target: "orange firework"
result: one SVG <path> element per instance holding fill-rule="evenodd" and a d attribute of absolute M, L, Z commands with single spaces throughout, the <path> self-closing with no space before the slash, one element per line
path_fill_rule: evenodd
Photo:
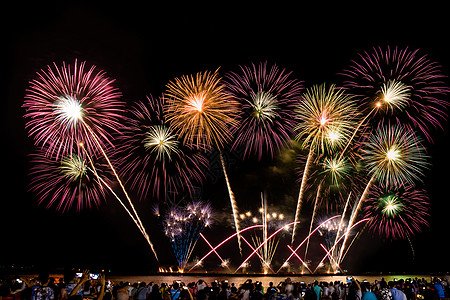
<path fill-rule="evenodd" d="M 206 149 L 216 146 L 221 150 L 225 143 L 231 140 L 231 130 L 239 124 L 236 119 L 238 111 L 238 105 L 225 91 L 225 87 L 221 82 L 221 78 L 216 70 L 215 72 L 206 71 L 197 73 L 196 75 L 184 75 L 169 82 L 166 86 L 166 94 L 169 100 L 165 107 L 167 114 L 167 120 L 174 131 L 182 137 L 184 143 L 192 145 L 197 148 Z"/>

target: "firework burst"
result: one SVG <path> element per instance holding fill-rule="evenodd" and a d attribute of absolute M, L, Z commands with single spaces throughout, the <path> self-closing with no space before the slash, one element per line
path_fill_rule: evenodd
<path fill-rule="evenodd" d="M 195 75 L 182 76 L 168 83 L 166 93 L 168 100 L 165 106 L 167 114 L 167 120 L 175 133 L 179 135 L 185 144 L 192 145 L 199 149 L 210 149 L 215 146 L 221 149 L 225 144 L 231 140 L 231 129 L 239 125 L 236 119 L 238 112 L 238 106 L 235 100 L 230 97 L 225 91 L 225 87 L 217 71 L 213 72 L 205 71 L 207 72 L 200 72 Z"/>
<path fill-rule="evenodd" d="M 164 231 L 169 240 L 181 270 L 183 271 L 195 247 L 197 241 L 205 227 L 210 226 L 212 219 L 211 205 L 201 202 L 193 202 L 183 208 L 173 207 L 167 211 L 166 215 L 163 222 Z"/>
<path fill-rule="evenodd" d="M 237 130 L 235 139 L 232 148 L 245 147 L 244 157 L 252 154 L 256 154 L 260 160 L 265 151 L 271 155 L 285 145 L 289 144 L 294 126 L 295 126 L 292 112 L 295 108 L 299 99 L 302 88 L 302 83 L 291 77 L 291 73 L 280 69 L 275 65 L 268 67 L 266 63 L 261 63 L 257 66 L 252 63 L 251 67 L 241 66 L 240 73 L 229 72 L 226 76 L 227 80 L 226 85 L 231 97 L 239 102 L 241 107 L 240 119 L 241 123 Z"/>
<path fill-rule="evenodd" d="M 26 110 L 25 116 L 28 120 L 26 126 L 38 145 L 45 148 L 48 154 L 55 153 L 57 158 L 61 155 L 70 155 L 74 145 L 82 141 L 89 153 L 93 153 L 97 146 L 94 137 L 102 144 L 111 146 L 111 137 L 109 132 L 115 132 L 120 125 L 121 115 L 125 104 L 119 100 L 121 94 L 113 85 L 114 81 L 105 76 L 105 71 L 96 71 L 93 65 L 89 70 L 85 70 L 85 62 L 79 63 L 75 60 L 74 66 L 64 64 L 60 68 L 54 63 L 53 69 L 50 65 L 47 71 L 42 70 L 37 74 L 38 78 L 30 82 L 30 86 L 27 92 L 23 106 Z"/>
<path fill-rule="evenodd" d="M 449 91 L 448 87 L 443 81 L 445 77 L 442 73 L 438 64 L 429 60 L 426 55 L 420 55 L 417 50 L 412 51 L 407 48 L 403 49 L 396 47 L 392 49 L 388 47 L 385 49 L 378 47 L 359 55 L 358 59 L 354 60 L 348 69 L 343 72 L 344 78 L 344 86 L 361 101 L 361 105 L 370 110 L 374 107 L 385 110 L 397 119 L 401 120 L 403 124 L 415 127 L 426 135 L 427 139 L 430 139 L 430 127 L 441 127 L 440 122 L 446 119 L 446 110 L 448 103 L 442 99 Z"/>
<path fill-rule="evenodd" d="M 405 185 L 401 188 L 391 189 L 384 186 L 378 187 L 374 187 L 370 195 L 366 201 L 363 211 L 365 218 L 369 218 L 368 226 L 371 231 L 376 232 L 382 237 L 389 239 L 405 239 L 422 230 L 422 228 L 429 226 L 427 219 L 429 216 L 430 207 L 428 194 L 423 190 L 416 190 L 412 185 Z"/>
<path fill-rule="evenodd" d="M 38 78 L 30 82 L 30 87 L 27 92 L 23 106 L 26 110 L 25 118 L 30 118 L 26 125 L 38 145 L 45 150 L 47 156 L 55 156 L 57 160 L 61 157 L 72 157 L 75 149 L 82 148 L 86 156 L 94 157 L 97 153 L 101 153 L 120 186 L 129 204 L 131 211 L 113 191 L 113 193 L 133 220 L 146 239 L 157 259 L 156 252 L 127 192 L 115 169 L 106 153 L 108 149 L 113 148 L 110 132 L 116 132 L 121 125 L 124 103 L 118 99 L 121 95 L 116 88 L 112 85 L 114 81 L 106 77 L 103 71 L 95 72 L 95 66 L 91 67 L 88 72 L 84 70 L 85 63 L 78 64 L 76 60 L 73 67 L 64 63 L 60 69 L 54 63 L 54 70 L 49 65 L 47 72 L 38 73 Z M 101 177 L 97 177 L 101 181 L 105 181 Z"/>
<path fill-rule="evenodd" d="M 38 203 L 44 205 L 48 208 L 54 207 L 63 212 L 75 208 L 79 211 L 86 207 L 99 206 L 103 198 L 108 194 L 104 185 L 112 183 L 105 169 L 108 166 L 95 158 L 87 158 L 86 155 L 73 153 L 69 156 L 64 156 L 58 160 L 47 156 L 42 150 L 37 153 L 32 155 L 32 162 L 33 166 L 31 170 L 32 181 L 31 182 L 31 190 L 36 193 L 39 199 Z M 101 175 L 102 180 L 99 179 Z"/>
<path fill-rule="evenodd" d="M 159 199 L 167 200 L 169 195 L 174 197 L 183 191 L 193 195 L 194 191 L 193 186 L 202 182 L 204 178 L 203 170 L 207 168 L 207 160 L 199 153 L 182 144 L 165 120 L 163 113 L 164 98 L 147 97 L 147 101 L 138 103 L 132 108 L 130 117 L 126 120 L 125 125 L 118 140 L 120 144 L 118 148 L 120 169 L 124 178 L 128 178 L 128 183 L 137 190 L 141 198 L 146 198 L 150 189 L 153 196 Z"/>
<path fill-rule="evenodd" d="M 350 96 L 345 94 L 344 90 L 336 88 L 334 85 L 328 87 L 324 84 L 318 86 L 314 86 L 306 91 L 303 96 L 296 111 L 296 116 L 299 122 L 295 129 L 298 133 L 296 139 L 311 151 L 316 152 L 343 146 L 353 132 L 355 125 L 355 117 L 358 115 L 356 109 L 356 101 Z"/>
<path fill-rule="evenodd" d="M 369 172 L 377 181 L 389 186 L 399 186 L 406 183 L 413 184 L 415 180 L 419 180 L 422 174 L 422 170 L 428 166 L 427 156 L 419 138 L 414 132 L 407 128 L 396 124 L 385 126 L 381 124 L 369 138 L 363 151 L 363 161 Z"/>

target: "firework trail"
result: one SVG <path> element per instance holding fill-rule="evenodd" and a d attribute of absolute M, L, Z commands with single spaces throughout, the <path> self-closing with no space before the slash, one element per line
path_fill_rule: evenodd
<path fill-rule="evenodd" d="M 228 241 L 239 234 L 241 234 L 246 231 L 256 228 L 262 227 L 262 225 L 254 225 L 245 228 L 231 235 L 225 239 L 216 246 L 205 255 L 193 266 L 189 269 L 189 272 L 193 269 L 201 264 L 205 258 L 209 256 L 210 254 L 214 252 Z"/>
<path fill-rule="evenodd" d="M 242 255 L 242 250 L 241 237 L 239 233 L 240 229 L 239 222 L 238 214 L 239 215 L 237 204 L 233 191 L 232 192 L 231 187 L 226 170 L 225 162 L 223 156 L 224 155 L 220 155 L 220 159 L 228 191 L 231 205 L 235 229 L 237 234 L 237 238 L 239 250 Z"/>
<path fill-rule="evenodd" d="M 232 150 L 244 146 L 244 157 L 254 154 L 261 160 L 264 152 L 268 152 L 272 158 L 275 151 L 279 151 L 282 147 L 291 143 L 291 138 L 295 124 L 292 112 L 296 106 L 303 88 L 301 82 L 291 77 L 291 72 L 286 72 L 284 69 L 280 70 L 277 65 L 268 66 L 266 62 L 257 65 L 245 66 L 241 66 L 238 73 L 231 72 L 226 75 L 226 87 L 231 97 L 240 103 L 240 125 L 235 134 L 235 139 L 232 148 Z"/>
<path fill-rule="evenodd" d="M 307 236 L 305 238 L 292 252 L 292 253 L 284 262 L 277 272 L 278 273 L 281 269 L 283 266 L 283 265 L 287 264 L 292 257 L 293 256 L 295 255 L 298 250 L 310 237 L 312 235 L 317 231 L 318 231 L 321 225 L 321 224 L 318 226 Z M 326 222 L 335 218 L 337 218 L 341 216 L 342 215 L 337 215 L 332 217 L 327 220 L 323 221 Z"/>
<path fill-rule="evenodd" d="M 326 244 L 326 248 L 322 245 L 326 252 L 333 246 L 341 235 L 342 231 L 346 231 L 347 226 L 344 222 L 342 218 L 340 220 L 336 219 L 331 220 L 326 222 L 318 221 L 321 225 L 319 229 L 320 235 L 324 237 Z M 331 264 L 334 270 L 340 269 L 338 261 L 338 257 L 335 257 L 335 247 L 332 252 L 329 256 Z"/>
<path fill-rule="evenodd" d="M 166 85 L 166 93 L 168 100 L 165 106 L 166 116 L 171 128 L 175 133 L 179 135 L 185 144 L 190 145 L 198 149 L 209 150 L 215 147 L 219 148 L 221 163 L 227 185 L 231 205 L 232 209 L 236 233 L 238 233 L 238 245 L 241 252 L 241 243 L 239 231 L 237 204 L 230 185 L 223 156 L 221 152 L 225 144 L 231 140 L 232 132 L 238 125 L 237 117 L 238 113 L 238 103 L 225 92 L 225 88 L 217 71 L 213 72 L 206 71 L 202 73 L 200 72 L 195 75 L 186 76 L 182 76 L 173 80 Z"/>
<path fill-rule="evenodd" d="M 377 232 L 381 236 L 390 239 L 406 239 L 418 232 L 424 227 L 430 226 L 427 219 L 430 215 L 429 213 L 430 209 L 429 198 L 427 194 L 424 190 L 417 190 L 411 185 L 404 185 L 399 188 L 388 188 L 384 186 L 381 187 L 375 186 L 366 201 L 366 205 L 363 210 L 364 218 L 369 218 L 367 226 L 373 232 Z"/>
<path fill-rule="evenodd" d="M 368 219 L 363 219 L 350 226 L 348 226 L 348 227 L 345 234 L 341 235 L 334 245 L 328 250 L 326 254 L 317 266 L 313 273 L 315 273 L 320 266 L 321 266 L 323 262 L 337 246 L 339 242 L 340 242 L 342 238 L 347 237 L 349 233 L 353 228 L 362 223 L 368 221 Z M 341 261 L 342 260 L 337 260 L 338 264 L 339 265 Z M 345 245 L 341 246 L 344 247 L 344 246 Z"/>
<path fill-rule="evenodd" d="M 309 235 L 310 236 L 313 227 L 313 223 L 315 219 L 316 211 L 317 213 L 319 195 L 320 195 L 322 187 L 322 183 L 320 183 L 317 189 L 316 195 L 314 203 L 314 207 L 313 212 L 311 219 L 308 236 Z M 307 242 L 305 249 L 304 260 L 306 261 L 307 254 L 309 246 L 309 242 L 310 240 L 308 237 Z"/>
<path fill-rule="evenodd" d="M 344 79 L 343 86 L 360 100 L 361 107 L 367 111 L 374 112 L 373 107 L 386 112 L 385 117 L 391 117 L 407 126 L 413 127 L 424 133 L 427 139 L 431 141 L 430 127 L 441 128 L 441 121 L 446 119 L 446 109 L 449 103 L 443 99 L 450 89 L 444 82 L 445 77 L 442 73 L 438 64 L 429 60 L 426 55 L 421 55 L 418 50 L 401 49 L 397 47 L 393 48 L 384 48 L 378 47 L 363 53 L 351 63 L 350 67 L 342 72 Z"/>
<path fill-rule="evenodd" d="M 241 264 L 236 270 L 235 273 L 240 269 L 245 266 L 245 265 L 250 258 L 262 247 L 268 242 L 281 231 L 286 229 L 288 227 L 295 224 L 295 222 L 291 222 L 280 228 L 273 233 L 258 245 L 252 252 Z"/>
<path fill-rule="evenodd" d="M 122 176 L 127 179 L 132 188 L 137 190 L 141 199 L 146 198 L 151 189 L 152 196 L 158 199 L 167 200 L 169 194 L 175 197 L 181 193 L 186 192 L 192 197 L 194 193 L 193 185 L 201 183 L 205 176 L 203 172 L 207 167 L 207 161 L 204 156 L 181 143 L 176 135 L 167 123 L 163 114 L 164 98 L 154 98 L 150 96 L 147 101 L 137 102 L 131 110 L 130 117 L 126 119 L 125 124 L 118 139 L 119 145 L 117 149 L 119 169 Z"/>
<path fill-rule="evenodd" d="M 229 263 L 220 256 L 217 251 L 215 251 L 213 246 L 210 243 L 204 236 L 201 232 L 200 234 L 199 234 L 202 238 L 208 245 L 213 251 L 216 255 L 221 261 L 221 266 L 224 267 L 226 267 L 231 273 L 231 270 L 228 265 Z"/>
<path fill-rule="evenodd" d="M 294 255 L 302 264 L 302 266 L 304 266 L 310 273 L 311 275 L 312 273 L 312 272 L 305 261 L 301 259 L 301 258 L 296 252 L 290 245 L 287 245 L 288 249 L 293 253 L 290 255 Z M 287 264 L 287 261 L 283 264 L 283 265 Z"/>
<path fill-rule="evenodd" d="M 163 222 L 164 231 L 169 240 L 179 265 L 180 270 L 184 270 L 188 261 L 203 230 L 211 224 L 211 206 L 202 202 L 194 202 L 189 204 L 184 208 L 173 207 L 168 210 Z"/>
<path fill-rule="evenodd" d="M 84 62 L 79 65 L 76 60 L 73 67 L 64 63 L 60 69 L 54 63 L 54 70 L 49 66 L 47 72 L 43 71 L 37 74 L 39 78 L 30 82 L 30 87 L 27 92 L 23 106 L 26 110 L 25 117 L 29 119 L 26 125 L 30 135 L 34 137 L 36 144 L 46 151 L 46 155 L 55 156 L 57 160 L 62 156 L 71 157 L 76 145 L 82 145 L 86 152 L 93 156 L 98 152 L 102 154 L 124 193 L 133 212 L 133 221 L 137 220 L 138 229 L 143 233 L 157 259 L 156 252 L 124 187 L 117 173 L 104 149 L 112 146 L 110 132 L 116 132 L 120 125 L 124 104 L 120 99 L 120 92 L 112 85 L 114 81 L 106 77 L 104 72 L 100 71 L 96 73 L 94 65 L 88 72 L 84 70 Z"/>
<path fill-rule="evenodd" d="M 324 84 L 318 86 L 314 86 L 305 92 L 296 111 L 296 116 L 299 122 L 295 129 L 298 133 L 296 139 L 300 141 L 304 147 L 308 147 L 309 151 L 301 182 L 294 221 L 298 222 L 300 214 L 305 185 L 312 159 L 314 154 L 318 154 L 325 151 L 331 151 L 345 144 L 352 132 L 355 126 L 355 117 L 357 117 L 355 102 L 352 97 L 344 94 L 343 90 L 335 88 L 334 84 L 328 87 Z M 294 225 L 291 244 L 294 242 L 297 225 Z"/>

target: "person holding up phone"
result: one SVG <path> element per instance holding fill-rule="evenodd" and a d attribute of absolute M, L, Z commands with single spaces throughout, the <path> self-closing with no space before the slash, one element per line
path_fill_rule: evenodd
<path fill-rule="evenodd" d="M 48 273 L 44 272 L 41 272 L 38 277 L 37 281 L 34 282 L 29 280 L 26 278 L 21 278 L 21 279 L 25 284 L 28 288 L 31 288 L 31 300 L 53 300 L 55 296 L 54 290 L 50 287 L 48 286 L 49 282 L 50 282 Z"/>

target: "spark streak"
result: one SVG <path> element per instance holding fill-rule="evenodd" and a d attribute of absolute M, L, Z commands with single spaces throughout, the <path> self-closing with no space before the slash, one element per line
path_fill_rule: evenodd
<path fill-rule="evenodd" d="M 221 242 L 210 251 L 203 257 L 199 260 L 197 264 L 192 267 L 188 270 L 190 271 L 196 267 L 196 266 L 200 265 L 203 260 L 216 250 L 221 246 L 234 237 L 238 234 L 240 234 L 248 230 L 256 228 L 263 227 L 263 225 L 254 225 L 249 227 L 248 227 L 241 230 L 231 235 Z"/>
<path fill-rule="evenodd" d="M 201 232 L 200 235 L 202 238 L 214 252 L 218 257 L 221 261 L 223 266 L 224 265 L 225 265 L 231 273 L 231 269 L 229 267 L 218 253 L 210 243 L 204 236 Z"/>
<path fill-rule="evenodd" d="M 298 250 L 307 240 L 313 234 L 324 224 L 330 220 L 331 220 L 335 218 L 340 217 L 340 215 L 336 215 L 326 220 L 320 224 L 296 247 L 294 251 L 296 253 Z M 294 254 L 291 254 L 285 261 L 282 265 L 282 266 L 288 262 Z M 281 269 L 282 268 L 281 266 L 277 272 L 278 273 Z"/>

